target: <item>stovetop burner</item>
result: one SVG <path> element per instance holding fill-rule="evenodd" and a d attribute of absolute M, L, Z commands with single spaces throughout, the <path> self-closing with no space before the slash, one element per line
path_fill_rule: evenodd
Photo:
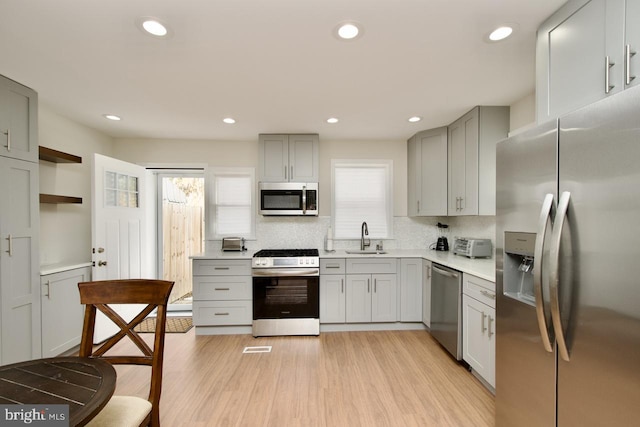
<path fill-rule="evenodd" d="M 257 252 L 252 256 L 255 258 L 257 257 L 266 258 L 297 257 L 319 257 L 319 251 L 316 249 L 265 249 Z"/>

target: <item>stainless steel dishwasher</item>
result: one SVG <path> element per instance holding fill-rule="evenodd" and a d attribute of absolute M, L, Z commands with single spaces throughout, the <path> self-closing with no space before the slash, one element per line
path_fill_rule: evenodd
<path fill-rule="evenodd" d="M 432 266 L 431 303 L 431 335 L 457 360 L 462 360 L 461 304 L 462 273 L 435 263 Z"/>

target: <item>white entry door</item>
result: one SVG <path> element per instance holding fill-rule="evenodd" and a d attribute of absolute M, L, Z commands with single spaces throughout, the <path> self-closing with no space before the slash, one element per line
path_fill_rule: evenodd
<path fill-rule="evenodd" d="M 149 203 L 144 200 L 146 169 L 140 166 L 94 153 L 93 166 L 92 207 L 92 280 L 104 280 L 138 278 L 146 277 L 149 271 L 144 264 L 146 257 L 145 239 L 146 229 L 145 220 Z M 100 342 L 117 332 L 118 328 L 102 314 L 98 313 L 94 338 L 94 342 Z M 113 306 L 127 321 L 131 319 L 122 306 Z"/>
<path fill-rule="evenodd" d="M 144 243 L 146 209 L 144 197 L 146 169 L 140 166 L 101 155 L 95 153 L 93 166 L 92 223 L 92 260 L 94 264 L 92 274 L 93 280 L 139 278 L 143 277 L 143 262 L 146 258 Z"/>

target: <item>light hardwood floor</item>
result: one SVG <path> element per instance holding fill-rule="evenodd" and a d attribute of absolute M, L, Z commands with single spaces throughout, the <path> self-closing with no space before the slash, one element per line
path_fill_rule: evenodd
<path fill-rule="evenodd" d="M 426 331 L 390 331 L 323 333 L 318 337 L 282 337 L 254 338 L 248 335 L 195 336 L 193 329 L 185 334 L 166 334 L 161 414 L 162 427 L 177 426 L 350 426 L 494 426 L 494 398 L 465 368 L 454 361 Z M 116 394 L 133 394 L 146 397 L 148 373 L 139 369 L 119 366 Z M 242 354 L 245 346 L 272 346 L 272 353 Z"/>

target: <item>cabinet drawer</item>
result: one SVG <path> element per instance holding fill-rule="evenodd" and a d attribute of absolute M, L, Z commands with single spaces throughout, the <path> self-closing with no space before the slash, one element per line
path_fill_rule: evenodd
<path fill-rule="evenodd" d="M 245 300 L 252 299 L 252 280 L 251 276 L 195 276 L 193 279 L 193 296 L 194 300 Z"/>
<path fill-rule="evenodd" d="M 479 301 L 484 303 L 495 309 L 495 301 L 496 297 L 495 290 L 495 283 L 469 274 L 464 274 L 463 279 L 463 293 L 472 297 Z"/>
<path fill-rule="evenodd" d="M 339 274 L 343 275 L 346 271 L 345 264 L 345 259 L 320 259 L 320 275 L 331 274 Z"/>
<path fill-rule="evenodd" d="M 349 274 L 396 274 L 397 270 L 397 258 L 363 258 L 361 259 L 346 259 L 346 272 Z"/>
<path fill-rule="evenodd" d="M 193 261 L 193 276 L 216 275 L 221 275 L 225 276 L 236 275 L 242 275 L 251 276 L 251 260 L 214 260 L 198 259 Z"/>
<path fill-rule="evenodd" d="M 193 322 L 195 326 L 246 325 L 252 325 L 252 300 L 244 301 L 193 301 Z"/>

